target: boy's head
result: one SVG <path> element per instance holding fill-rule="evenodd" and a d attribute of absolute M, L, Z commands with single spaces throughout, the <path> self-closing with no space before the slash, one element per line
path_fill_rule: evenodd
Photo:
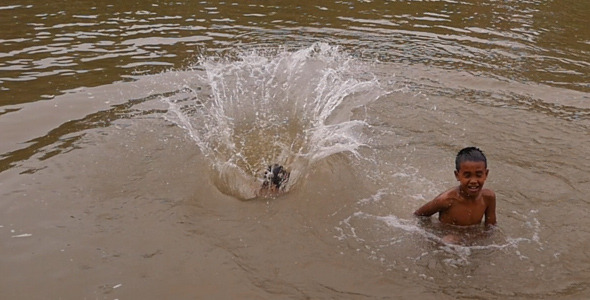
<path fill-rule="evenodd" d="M 486 169 L 487 169 L 487 160 L 484 154 L 479 148 L 473 147 L 466 147 L 459 151 L 459 152 L 456 157 L 455 162 L 455 166 L 457 171 L 461 170 L 460 169 L 461 163 L 468 161 L 475 162 L 483 162 Z"/>
<path fill-rule="evenodd" d="M 284 184 L 288 181 L 290 173 L 285 170 L 283 166 L 276 164 L 272 165 L 269 165 L 265 172 L 263 177 L 264 181 L 263 183 L 263 187 L 270 188 L 279 189 Z"/>
<path fill-rule="evenodd" d="M 469 198 L 478 196 L 481 192 L 490 170 L 487 169 L 487 161 L 485 156 L 482 151 L 474 147 L 468 147 L 463 149 L 457 154 L 456 161 L 456 170 L 454 171 L 456 179 L 460 182 L 460 188 L 461 194 Z"/>

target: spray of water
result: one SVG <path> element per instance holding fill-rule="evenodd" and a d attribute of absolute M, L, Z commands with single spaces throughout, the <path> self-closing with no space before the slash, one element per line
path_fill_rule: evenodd
<path fill-rule="evenodd" d="M 333 46 L 319 43 L 298 51 L 253 51 L 237 54 L 234 58 L 202 57 L 194 78 L 203 90 L 191 89 L 192 98 L 181 101 L 166 98 L 172 120 L 187 130 L 202 152 L 211 161 L 214 184 L 223 192 L 241 199 L 255 198 L 260 185 L 261 173 L 269 164 L 280 163 L 292 172 L 285 190 L 289 190 L 296 185 L 313 163 L 336 153 L 349 152 L 359 156 L 357 149 L 364 144 L 361 131 L 366 122 L 352 119 L 352 111 L 376 99 L 386 93 L 381 89 L 378 81 L 365 64 Z"/>

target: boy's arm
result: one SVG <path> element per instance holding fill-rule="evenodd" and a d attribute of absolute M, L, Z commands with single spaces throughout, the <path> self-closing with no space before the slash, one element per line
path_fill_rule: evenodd
<path fill-rule="evenodd" d="M 419 208 L 414 212 L 414 215 L 419 216 L 430 216 L 438 212 L 445 210 L 449 207 L 450 207 L 450 200 L 446 197 L 442 196 L 445 194 L 441 194 L 431 201 Z"/>
<path fill-rule="evenodd" d="M 490 190 L 488 190 L 490 195 L 486 195 L 485 200 L 486 198 L 487 206 L 485 213 L 485 226 L 487 227 L 491 226 L 496 225 L 496 197 L 494 192 Z"/>

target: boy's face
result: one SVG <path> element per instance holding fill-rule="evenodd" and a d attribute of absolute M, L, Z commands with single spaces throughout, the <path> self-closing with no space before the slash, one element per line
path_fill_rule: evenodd
<path fill-rule="evenodd" d="M 456 179 L 460 182 L 460 188 L 463 195 L 470 197 L 474 197 L 478 195 L 481 191 L 483 187 L 485 181 L 489 172 L 486 168 L 484 162 L 466 161 L 460 163 L 460 169 L 455 171 L 455 175 Z"/>

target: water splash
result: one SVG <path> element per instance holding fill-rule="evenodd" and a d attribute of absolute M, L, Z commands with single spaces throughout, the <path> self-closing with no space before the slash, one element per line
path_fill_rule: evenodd
<path fill-rule="evenodd" d="M 353 110 L 366 104 L 385 94 L 378 81 L 365 64 L 337 48 L 326 44 L 319 43 L 298 51 L 253 51 L 237 54 L 236 58 L 203 57 L 197 66 L 203 71 L 195 73 L 195 80 L 204 86 L 203 90 L 191 88 L 192 98 L 181 100 L 165 99 L 172 114 L 171 119 L 187 130 L 205 156 L 209 157 L 212 165 L 215 185 L 223 192 L 241 199 L 254 198 L 260 185 L 260 172 L 269 165 L 276 163 L 283 165 L 292 173 L 286 189 L 292 188 L 305 174 L 311 164 L 336 153 L 350 152 L 358 156 L 357 149 L 365 144 L 360 130 L 367 124 L 362 120 L 352 120 Z"/>
<path fill-rule="evenodd" d="M 472 257 L 476 254 L 492 251 L 502 251 L 507 258 L 515 258 L 519 261 L 530 259 L 520 252 L 523 245 L 538 244 L 537 251 L 542 251 L 541 243 L 535 240 L 538 234 L 538 227 L 529 233 L 532 237 L 510 238 L 500 229 L 496 228 L 493 234 L 483 232 L 483 228 L 478 226 L 452 229 L 431 224 L 421 224 L 415 218 L 406 219 L 393 215 L 380 216 L 362 211 L 356 211 L 342 220 L 336 229 L 339 234 L 334 237 L 356 247 L 360 250 L 371 249 L 367 254 L 369 258 L 380 261 L 385 264 L 396 264 L 403 263 L 404 258 L 410 261 L 415 261 L 435 258 L 450 267 L 469 266 L 472 262 Z M 453 234 L 462 236 L 462 243 L 455 244 L 446 242 L 444 236 L 448 234 Z M 413 243 L 404 243 L 403 240 L 411 240 Z M 418 245 L 422 245 L 418 248 L 414 248 Z M 424 251 L 424 247 L 429 250 Z"/>

